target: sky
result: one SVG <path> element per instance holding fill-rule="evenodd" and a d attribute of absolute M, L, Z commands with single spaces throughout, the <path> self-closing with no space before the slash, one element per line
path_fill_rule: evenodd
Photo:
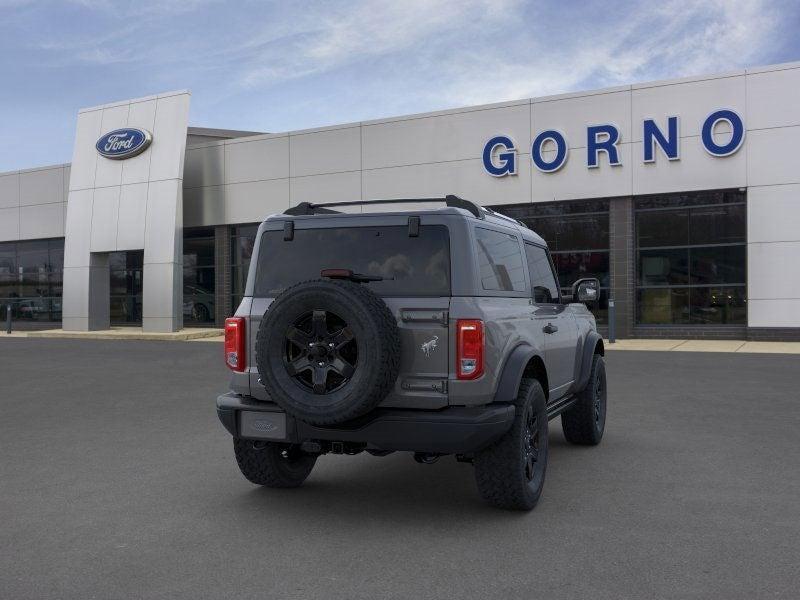
<path fill-rule="evenodd" d="M 191 90 L 190 126 L 276 132 L 662 79 L 722 72 L 753 66 L 800 60 L 800 4 L 797 0 L 575 1 L 467 0 L 233 1 L 199 0 L 73 0 L 50 1 L 0 0 L 0 172 L 71 161 L 77 109 L 177 89 Z"/>

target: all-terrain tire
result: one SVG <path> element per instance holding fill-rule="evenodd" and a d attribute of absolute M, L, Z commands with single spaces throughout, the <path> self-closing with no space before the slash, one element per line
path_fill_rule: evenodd
<path fill-rule="evenodd" d="M 538 380 L 526 378 L 522 380 L 516 400 L 516 414 L 511 429 L 499 440 L 487 448 L 476 453 L 474 460 L 476 482 L 481 497 L 490 504 L 501 508 L 517 510 L 531 510 L 538 503 L 544 484 L 548 455 L 548 423 L 545 394 Z M 536 438 L 534 461 L 528 454 L 534 434 Z"/>
<path fill-rule="evenodd" d="M 606 415 L 606 406 L 607 394 L 605 366 L 603 357 L 598 354 L 594 354 L 589 380 L 585 389 L 578 394 L 578 399 L 575 404 L 561 415 L 562 427 L 565 438 L 571 443 L 579 445 L 598 445 L 603 437 Z"/>
<path fill-rule="evenodd" d="M 377 406 L 392 391 L 399 372 L 401 343 L 395 316 L 381 298 L 362 285 L 348 281 L 322 279 L 303 282 L 288 288 L 273 301 L 260 323 L 256 340 L 256 361 L 262 382 L 271 399 L 277 403 L 289 414 L 305 422 L 315 425 L 328 425 L 346 422 L 367 413 Z M 289 331 L 297 333 L 298 321 L 310 312 L 315 315 L 320 311 L 347 324 L 341 331 L 346 331 L 356 348 L 355 364 L 345 364 L 350 377 L 345 377 L 339 386 L 321 394 L 301 381 L 303 374 L 292 373 L 287 366 L 287 337 Z M 308 331 L 301 331 L 300 335 L 311 335 L 305 341 L 319 345 L 320 336 L 315 336 L 313 327 Z M 305 366 L 305 376 L 310 377 L 309 367 Z M 326 361 L 327 357 L 313 360 Z M 312 375 L 316 368 L 315 364 L 311 369 Z"/>
<path fill-rule="evenodd" d="M 301 453 L 297 447 L 265 442 L 256 442 L 249 440 L 233 438 L 235 456 L 240 470 L 246 479 L 255 484 L 275 488 L 291 488 L 300 486 L 306 479 L 315 465 L 317 456 Z"/>

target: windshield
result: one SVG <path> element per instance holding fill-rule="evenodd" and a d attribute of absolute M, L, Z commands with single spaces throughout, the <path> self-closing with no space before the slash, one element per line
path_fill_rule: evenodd
<path fill-rule="evenodd" d="M 311 279 L 319 279 L 322 269 L 348 269 L 360 274 L 384 277 L 382 281 L 364 283 L 374 292 L 383 296 L 450 296 L 449 233 L 444 225 L 424 225 L 419 228 L 419 237 L 410 237 L 406 226 L 361 227 L 318 229 L 295 229 L 293 241 L 285 241 L 283 231 L 267 231 L 262 236 L 255 285 L 255 296 L 274 297 L 291 285 Z"/>

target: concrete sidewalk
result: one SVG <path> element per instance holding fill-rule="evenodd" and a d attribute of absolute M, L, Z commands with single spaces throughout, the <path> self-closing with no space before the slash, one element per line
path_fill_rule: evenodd
<path fill-rule="evenodd" d="M 611 344 L 608 340 L 604 340 L 605 348 L 609 350 L 654 351 L 697 352 L 740 353 L 763 353 L 786 354 L 800 354 L 800 342 L 774 342 L 731 340 L 686 340 L 652 339 L 623 339 Z"/>
<path fill-rule="evenodd" d="M 223 339 L 223 330 L 215 328 L 188 328 L 175 332 L 161 333 L 145 332 L 139 327 L 113 327 L 109 330 L 91 331 L 65 331 L 61 329 L 22 331 L 13 331 L 10 335 L 4 332 L 0 332 L 0 339 L 9 338 L 51 338 L 74 339 L 121 340 L 149 340 L 188 341 L 198 339 Z"/>

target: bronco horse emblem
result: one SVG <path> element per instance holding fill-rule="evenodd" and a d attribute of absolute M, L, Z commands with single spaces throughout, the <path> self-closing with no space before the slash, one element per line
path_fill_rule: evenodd
<path fill-rule="evenodd" d="M 433 336 L 433 338 L 426 342 L 422 343 L 420 347 L 426 357 L 430 357 L 431 353 L 437 346 L 438 336 Z"/>

